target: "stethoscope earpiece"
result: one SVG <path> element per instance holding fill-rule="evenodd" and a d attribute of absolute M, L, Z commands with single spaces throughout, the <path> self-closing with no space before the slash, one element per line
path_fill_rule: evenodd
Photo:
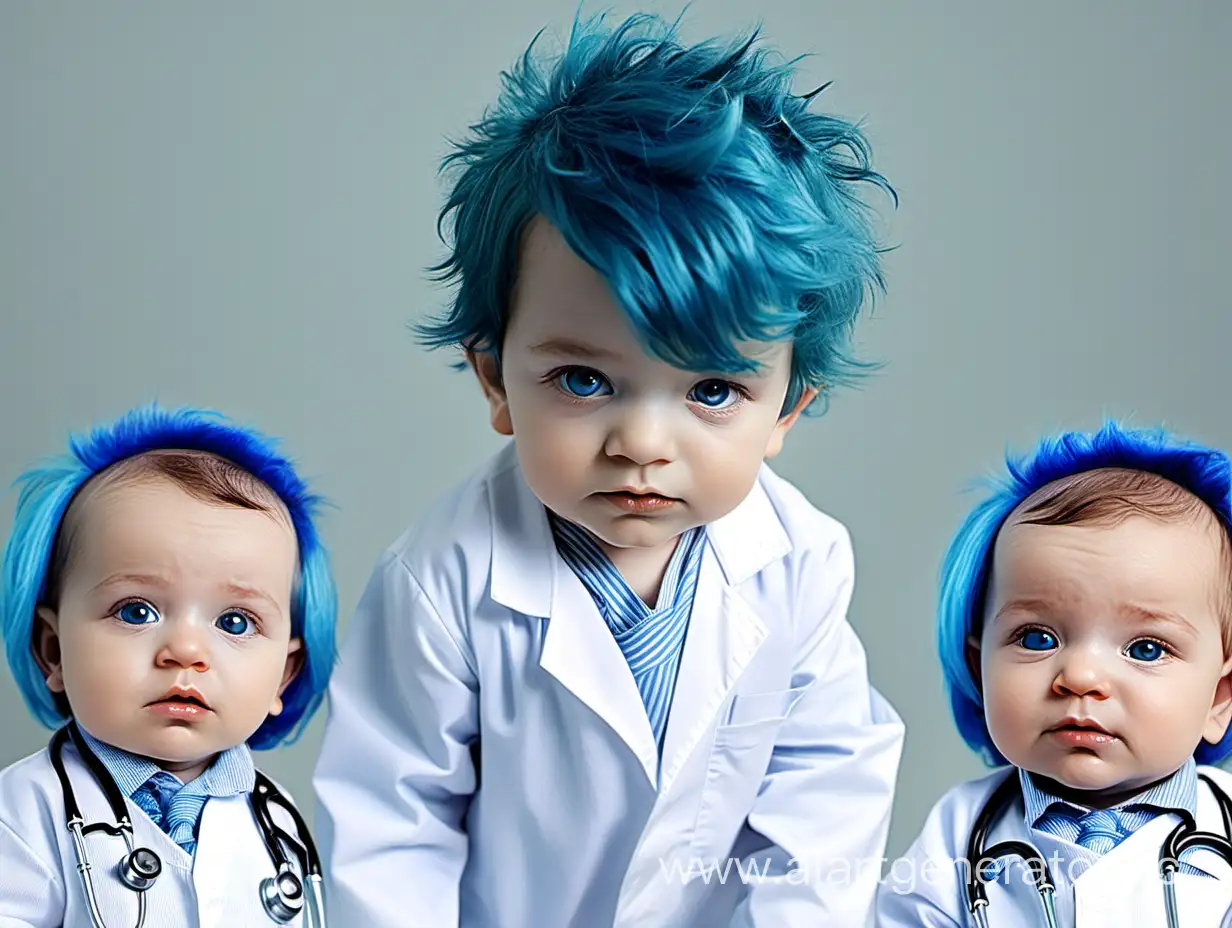
<path fill-rule="evenodd" d="M 139 846 L 123 858 L 119 865 L 119 878 L 128 888 L 136 892 L 144 892 L 150 888 L 162 871 L 161 860 L 155 851 Z"/>
<path fill-rule="evenodd" d="M 304 906 L 303 886 L 298 877 L 288 869 L 281 869 L 274 877 L 267 877 L 261 881 L 260 888 L 262 901 L 266 911 L 274 920 L 286 925 L 300 914 Z"/>

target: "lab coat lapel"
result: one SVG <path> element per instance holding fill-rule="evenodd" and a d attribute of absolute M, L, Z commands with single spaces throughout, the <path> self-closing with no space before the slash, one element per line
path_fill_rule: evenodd
<path fill-rule="evenodd" d="M 725 582 L 718 561 L 709 548 L 703 555 L 690 621 L 684 645 L 664 742 L 661 791 L 668 791 L 691 754 L 715 721 L 716 713 L 768 634 L 766 626 L 748 604 Z"/>
<path fill-rule="evenodd" d="M 589 593 L 569 568 L 557 557 L 555 593 L 540 661 L 541 666 L 607 724 L 636 756 L 652 787 L 657 785 L 658 749 L 645 707 L 631 671 L 620 648 Z"/>
<path fill-rule="evenodd" d="M 769 633 L 769 621 L 785 622 L 785 616 L 761 617 L 740 594 L 738 587 L 772 562 L 789 554 L 792 545 L 759 479 L 738 507 L 706 528 L 707 545 L 702 561 L 664 741 L 661 792 L 669 790 L 691 755 L 716 720 L 717 713 Z"/>
<path fill-rule="evenodd" d="M 624 656 L 589 593 L 557 553 L 544 506 L 526 485 L 511 442 L 496 459 L 486 485 L 492 521 L 492 556 L 489 587 L 492 599 L 520 614 L 548 619 L 539 665 L 618 734 L 638 760 L 652 787 L 657 784 L 658 750 L 642 699 Z"/>

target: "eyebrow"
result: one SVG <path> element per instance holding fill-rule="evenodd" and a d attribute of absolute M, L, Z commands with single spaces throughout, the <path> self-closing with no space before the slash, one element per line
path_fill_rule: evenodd
<path fill-rule="evenodd" d="M 1123 602 L 1118 605 L 1117 611 L 1124 616 L 1161 624 L 1170 624 L 1181 628 L 1197 636 L 1198 631 L 1191 621 L 1180 614 L 1161 610 L 1153 610 L 1130 602 Z"/>
<path fill-rule="evenodd" d="M 993 616 L 994 622 L 1011 612 L 1022 612 L 1037 613 L 1049 611 L 1053 604 L 1046 600 L 1038 599 L 1014 599 L 1006 602 Z"/>
<path fill-rule="evenodd" d="M 615 360 L 619 358 L 618 354 L 609 350 L 567 338 L 551 338 L 530 347 L 531 353 L 580 358 L 594 360 Z"/>
<path fill-rule="evenodd" d="M 1115 611 L 1125 618 L 1141 620 L 1159 624 L 1170 624 L 1181 628 L 1196 636 L 1199 632 L 1192 622 L 1179 613 L 1151 609 L 1129 602 L 1123 602 L 1117 604 Z M 1021 612 L 1037 614 L 1047 612 L 1055 608 L 1055 603 L 1050 600 L 1027 598 L 1011 600 L 1005 603 L 992 618 L 994 622 L 1009 612 Z"/>
<path fill-rule="evenodd" d="M 156 587 L 165 590 L 171 585 L 167 579 L 157 574 L 134 572 L 125 572 L 108 576 L 93 587 L 91 593 L 114 586 L 130 583 Z M 228 581 L 220 586 L 230 595 L 243 599 L 263 601 L 276 611 L 281 610 L 274 598 L 259 588 L 234 581 Z"/>
<path fill-rule="evenodd" d="M 91 592 L 97 591 L 109 587 L 129 583 L 154 586 L 164 589 L 171 584 L 161 575 L 132 572 L 125 572 L 110 575 L 91 588 Z"/>

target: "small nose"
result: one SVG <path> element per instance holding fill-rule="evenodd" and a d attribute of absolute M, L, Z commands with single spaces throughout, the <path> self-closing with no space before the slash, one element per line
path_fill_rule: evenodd
<path fill-rule="evenodd" d="M 1093 649 L 1076 649 L 1065 652 L 1053 684 L 1053 691 L 1060 695 L 1099 698 L 1106 698 L 1109 688 L 1109 681 L 1106 663 Z"/>
<path fill-rule="evenodd" d="M 156 666 L 169 668 L 180 667 L 202 672 L 210 669 L 210 658 L 208 636 L 203 629 L 199 628 L 196 622 L 184 620 L 166 622 L 164 634 L 155 657 Z"/>
<path fill-rule="evenodd" d="M 622 458 L 641 466 L 672 461 L 675 454 L 674 441 L 667 411 L 649 403 L 632 404 L 620 412 L 608 433 L 604 446 L 604 452 L 610 457 Z"/>

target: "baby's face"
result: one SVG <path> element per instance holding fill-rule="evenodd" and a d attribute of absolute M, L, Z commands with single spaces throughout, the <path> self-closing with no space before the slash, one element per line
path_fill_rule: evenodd
<path fill-rule="evenodd" d="M 764 459 L 777 453 L 797 415 L 780 416 L 791 374 L 791 342 L 751 343 L 740 347 L 762 366 L 752 375 L 709 374 L 677 368 L 649 354 L 642 346 L 604 279 L 572 252 L 560 234 L 544 220 L 534 222 L 525 238 L 511 321 L 503 345 L 501 384 L 484 379 L 496 429 L 515 437 L 518 456 L 528 484 L 542 502 L 559 515 L 591 530 L 611 556 L 622 549 L 670 550 L 680 533 L 725 516 L 748 495 Z"/>
<path fill-rule="evenodd" d="M 77 722 L 100 741 L 155 760 L 187 780 L 205 768 L 217 753 L 247 740 L 270 714 L 281 712 L 280 694 L 298 666 L 300 641 L 291 638 L 291 592 L 297 564 L 296 537 L 287 517 L 199 500 L 163 477 L 106 487 L 84 504 L 56 611 L 40 608 L 35 640 L 53 691 L 65 693 Z"/>
<path fill-rule="evenodd" d="M 1179 769 L 1202 739 L 1218 742 L 1227 727 L 1230 697 L 1228 676 L 1232 663 L 1224 657 L 1217 591 L 1226 582 L 1214 520 L 1168 522 L 1134 516 L 1113 527 L 1006 524 L 996 543 L 980 647 L 980 665 L 987 723 L 994 743 L 1012 764 L 1053 780 L 1068 790 L 1102 795 L 1131 794 Z"/>

